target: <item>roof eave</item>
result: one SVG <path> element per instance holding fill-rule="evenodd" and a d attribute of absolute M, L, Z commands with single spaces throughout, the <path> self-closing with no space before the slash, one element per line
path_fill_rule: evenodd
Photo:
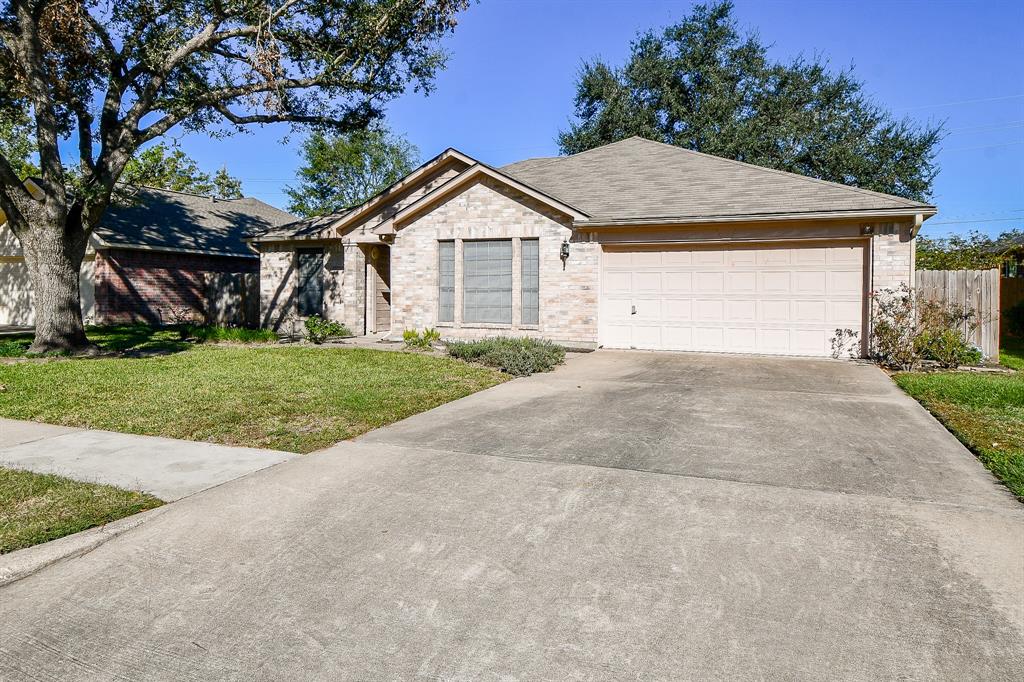
<path fill-rule="evenodd" d="M 934 206 L 922 206 L 920 207 L 903 207 L 896 209 L 883 209 L 840 211 L 830 211 L 760 214 L 739 214 L 708 216 L 690 216 L 635 218 L 594 218 L 576 221 L 575 226 L 579 228 L 606 228 L 637 226 L 709 224 L 743 222 L 770 222 L 804 220 L 863 220 L 868 219 L 881 220 L 897 217 L 906 217 L 915 218 L 915 224 L 918 228 L 920 224 L 915 217 L 920 216 L 920 222 L 938 213 Z"/>

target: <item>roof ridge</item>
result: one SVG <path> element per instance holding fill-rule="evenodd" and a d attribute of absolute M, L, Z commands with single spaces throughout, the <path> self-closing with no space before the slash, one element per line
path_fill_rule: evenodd
<path fill-rule="evenodd" d="M 800 174 L 741 161 L 694 150 L 658 140 L 653 140 L 635 135 L 605 146 L 605 147 L 635 138 L 667 147 L 671 149 L 723 162 L 794 178 L 844 189 L 871 196 L 904 202 L 907 208 L 918 207 L 933 207 L 933 205 L 894 195 Z"/>

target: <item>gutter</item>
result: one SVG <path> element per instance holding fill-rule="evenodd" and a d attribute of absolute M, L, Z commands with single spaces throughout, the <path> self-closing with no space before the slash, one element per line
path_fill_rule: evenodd
<path fill-rule="evenodd" d="M 936 214 L 938 210 L 932 206 L 926 207 L 912 207 L 896 209 L 856 210 L 844 212 L 828 211 L 796 213 L 761 214 L 738 214 L 714 216 L 692 216 L 660 217 L 629 219 L 602 219 L 598 218 L 575 221 L 574 226 L 580 228 L 609 228 L 639 226 L 661 226 L 732 223 L 741 222 L 772 222 L 819 219 L 827 220 L 868 219 L 885 219 L 895 217 L 914 217 L 917 228 L 923 220 Z"/>

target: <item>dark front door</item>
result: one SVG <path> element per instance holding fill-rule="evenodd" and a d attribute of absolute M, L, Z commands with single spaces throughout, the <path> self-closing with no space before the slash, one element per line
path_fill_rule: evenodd
<path fill-rule="evenodd" d="M 297 308 L 300 316 L 322 315 L 323 307 L 323 280 L 324 254 L 322 249 L 314 249 L 306 248 L 297 250 L 296 254 L 297 266 Z"/>

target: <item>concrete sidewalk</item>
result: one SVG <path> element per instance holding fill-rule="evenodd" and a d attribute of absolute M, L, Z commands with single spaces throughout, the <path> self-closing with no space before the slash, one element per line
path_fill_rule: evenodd
<path fill-rule="evenodd" d="M 294 453 L 273 450 L 238 447 L 95 430 L 81 429 L 30 422 L 0 419 L 0 466 L 61 475 L 78 480 L 115 485 L 124 488 L 148 492 L 165 501 L 173 501 L 298 456 Z"/>

